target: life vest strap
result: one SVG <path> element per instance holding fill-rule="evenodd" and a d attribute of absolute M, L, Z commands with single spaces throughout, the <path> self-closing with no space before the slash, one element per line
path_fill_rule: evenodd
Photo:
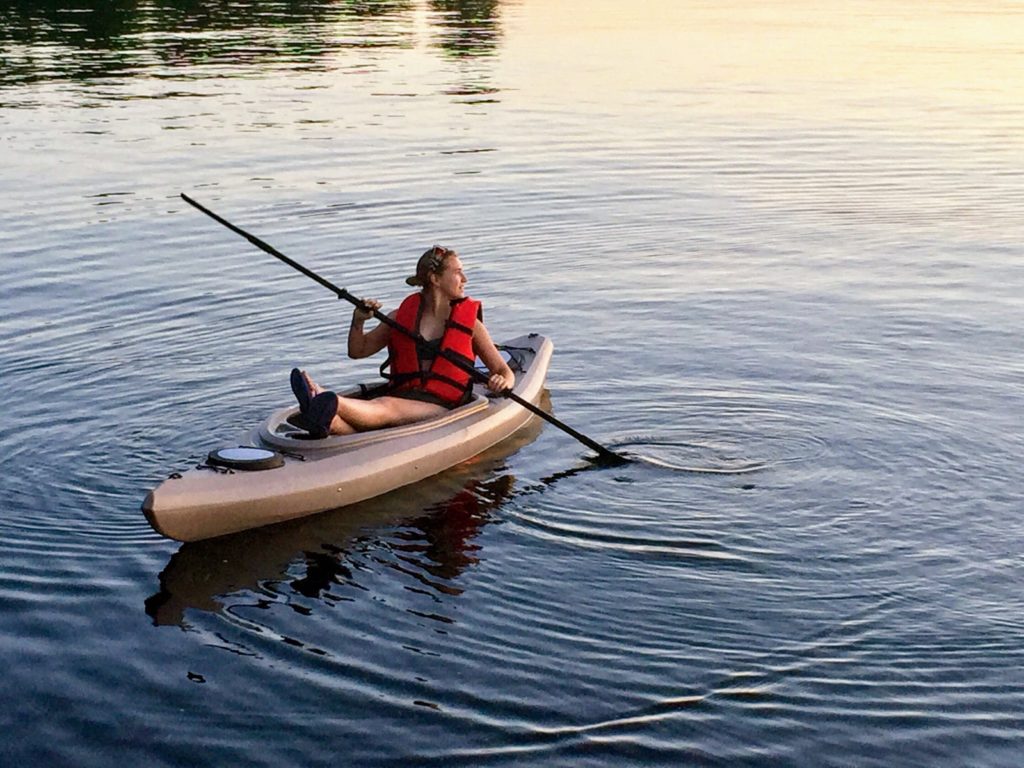
<path fill-rule="evenodd" d="M 474 330 L 473 328 L 457 322 L 449 318 L 445 324 L 446 328 L 454 329 L 470 336 L 472 336 Z"/>
<path fill-rule="evenodd" d="M 426 374 L 428 380 L 436 381 L 453 387 L 461 391 L 467 390 L 464 383 L 440 373 L 430 372 Z"/>

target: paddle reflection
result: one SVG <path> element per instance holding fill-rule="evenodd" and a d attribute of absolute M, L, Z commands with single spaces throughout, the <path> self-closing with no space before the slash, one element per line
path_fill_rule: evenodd
<path fill-rule="evenodd" d="M 377 575 L 387 569 L 415 582 L 414 588 L 440 596 L 459 596 L 463 590 L 456 581 L 464 571 L 479 562 L 479 545 L 475 540 L 496 511 L 516 493 L 516 478 L 504 471 L 506 458 L 539 435 L 541 422 L 535 418 L 522 431 L 483 454 L 439 476 L 396 491 L 379 498 L 306 519 L 211 540 L 183 544 L 159 575 L 159 590 L 145 601 L 145 610 L 155 624 L 187 627 L 187 611 L 222 612 L 242 593 L 264 594 L 286 592 L 326 604 L 352 599 L 366 588 L 358 582 L 368 569 Z M 298 611 L 310 610 L 308 600 L 304 607 L 293 605 Z"/>

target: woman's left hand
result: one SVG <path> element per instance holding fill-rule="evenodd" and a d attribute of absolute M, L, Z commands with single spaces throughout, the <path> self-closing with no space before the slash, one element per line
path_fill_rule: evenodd
<path fill-rule="evenodd" d="M 490 376 L 487 382 L 487 388 L 496 393 L 499 393 L 512 388 L 514 385 L 514 376 L 507 376 L 496 373 Z"/>

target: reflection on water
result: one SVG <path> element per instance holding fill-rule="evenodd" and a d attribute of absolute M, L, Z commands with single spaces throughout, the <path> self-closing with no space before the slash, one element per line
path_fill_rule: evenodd
<path fill-rule="evenodd" d="M 268 585 L 284 582 L 294 594 L 330 605 L 341 600 L 337 590 L 360 592 L 359 574 L 386 569 L 430 592 L 457 597 L 463 590 L 455 583 L 464 570 L 478 563 L 475 538 L 494 512 L 516 493 L 515 477 L 504 472 L 504 460 L 540 435 L 541 421 L 534 419 L 512 438 L 442 475 L 331 513 L 220 538 L 183 544 L 159 575 L 160 590 L 146 600 L 145 611 L 157 625 L 176 624 L 186 628 L 185 613 L 188 609 L 215 612 L 227 609 L 240 592 L 265 593 Z"/>
<path fill-rule="evenodd" d="M 329 56 L 345 49 L 408 48 L 416 45 L 416 3 L 399 0 L 253 0 L 249 2 L 212 3 L 195 0 L 167 0 L 157 3 L 134 0 L 78 0 L 59 4 L 17 0 L 0 6 L 0 87 L 48 81 L 89 81 L 99 78 L 140 76 L 196 78 L 195 66 L 207 69 L 226 63 L 232 67 L 218 76 L 241 76 L 248 66 L 322 67 Z M 427 19 L 433 44 L 446 55 L 469 57 L 494 53 L 500 34 L 498 0 L 431 0 Z"/>
<path fill-rule="evenodd" d="M 496 50 L 500 36 L 500 27 L 498 21 L 499 0 L 431 0 L 430 8 L 437 13 L 440 39 L 439 46 L 445 53 L 459 57 L 467 57 L 493 54 Z"/>
<path fill-rule="evenodd" d="M 184 614 L 187 609 L 214 611 L 225 609 L 241 589 L 261 593 L 269 582 L 284 581 L 295 594 L 330 604 L 340 601 L 339 590 L 360 590 L 359 570 L 366 568 L 365 554 L 372 553 L 372 568 L 384 567 L 416 581 L 423 588 L 454 597 L 463 591 L 454 582 L 465 569 L 477 563 L 475 538 L 494 510 L 511 496 L 516 478 L 503 474 L 489 479 L 472 480 L 452 497 L 424 506 L 424 500 L 449 483 L 405 490 L 331 514 L 313 524 L 287 525 L 269 532 L 265 531 L 182 545 L 159 576 L 160 590 L 146 600 L 146 611 L 156 625 L 185 624 Z"/>

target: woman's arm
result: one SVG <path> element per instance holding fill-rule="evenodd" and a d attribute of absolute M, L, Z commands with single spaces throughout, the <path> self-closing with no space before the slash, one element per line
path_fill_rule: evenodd
<path fill-rule="evenodd" d="M 473 335 L 473 348 L 475 353 L 487 367 L 491 375 L 488 380 L 487 385 L 490 390 L 498 392 L 513 388 L 515 384 L 515 376 L 496 347 L 483 323 L 478 319 L 475 324 Z"/>
<path fill-rule="evenodd" d="M 383 349 L 387 345 L 390 335 L 390 328 L 386 324 L 381 323 L 368 333 L 363 330 L 364 322 L 372 316 L 372 312 L 356 306 L 353 314 L 348 336 L 348 354 L 350 358 L 357 359 L 368 357 Z M 367 299 L 363 301 L 363 305 L 377 311 L 382 305 L 379 301 Z M 394 320 L 397 311 L 391 313 L 389 317 Z"/>

